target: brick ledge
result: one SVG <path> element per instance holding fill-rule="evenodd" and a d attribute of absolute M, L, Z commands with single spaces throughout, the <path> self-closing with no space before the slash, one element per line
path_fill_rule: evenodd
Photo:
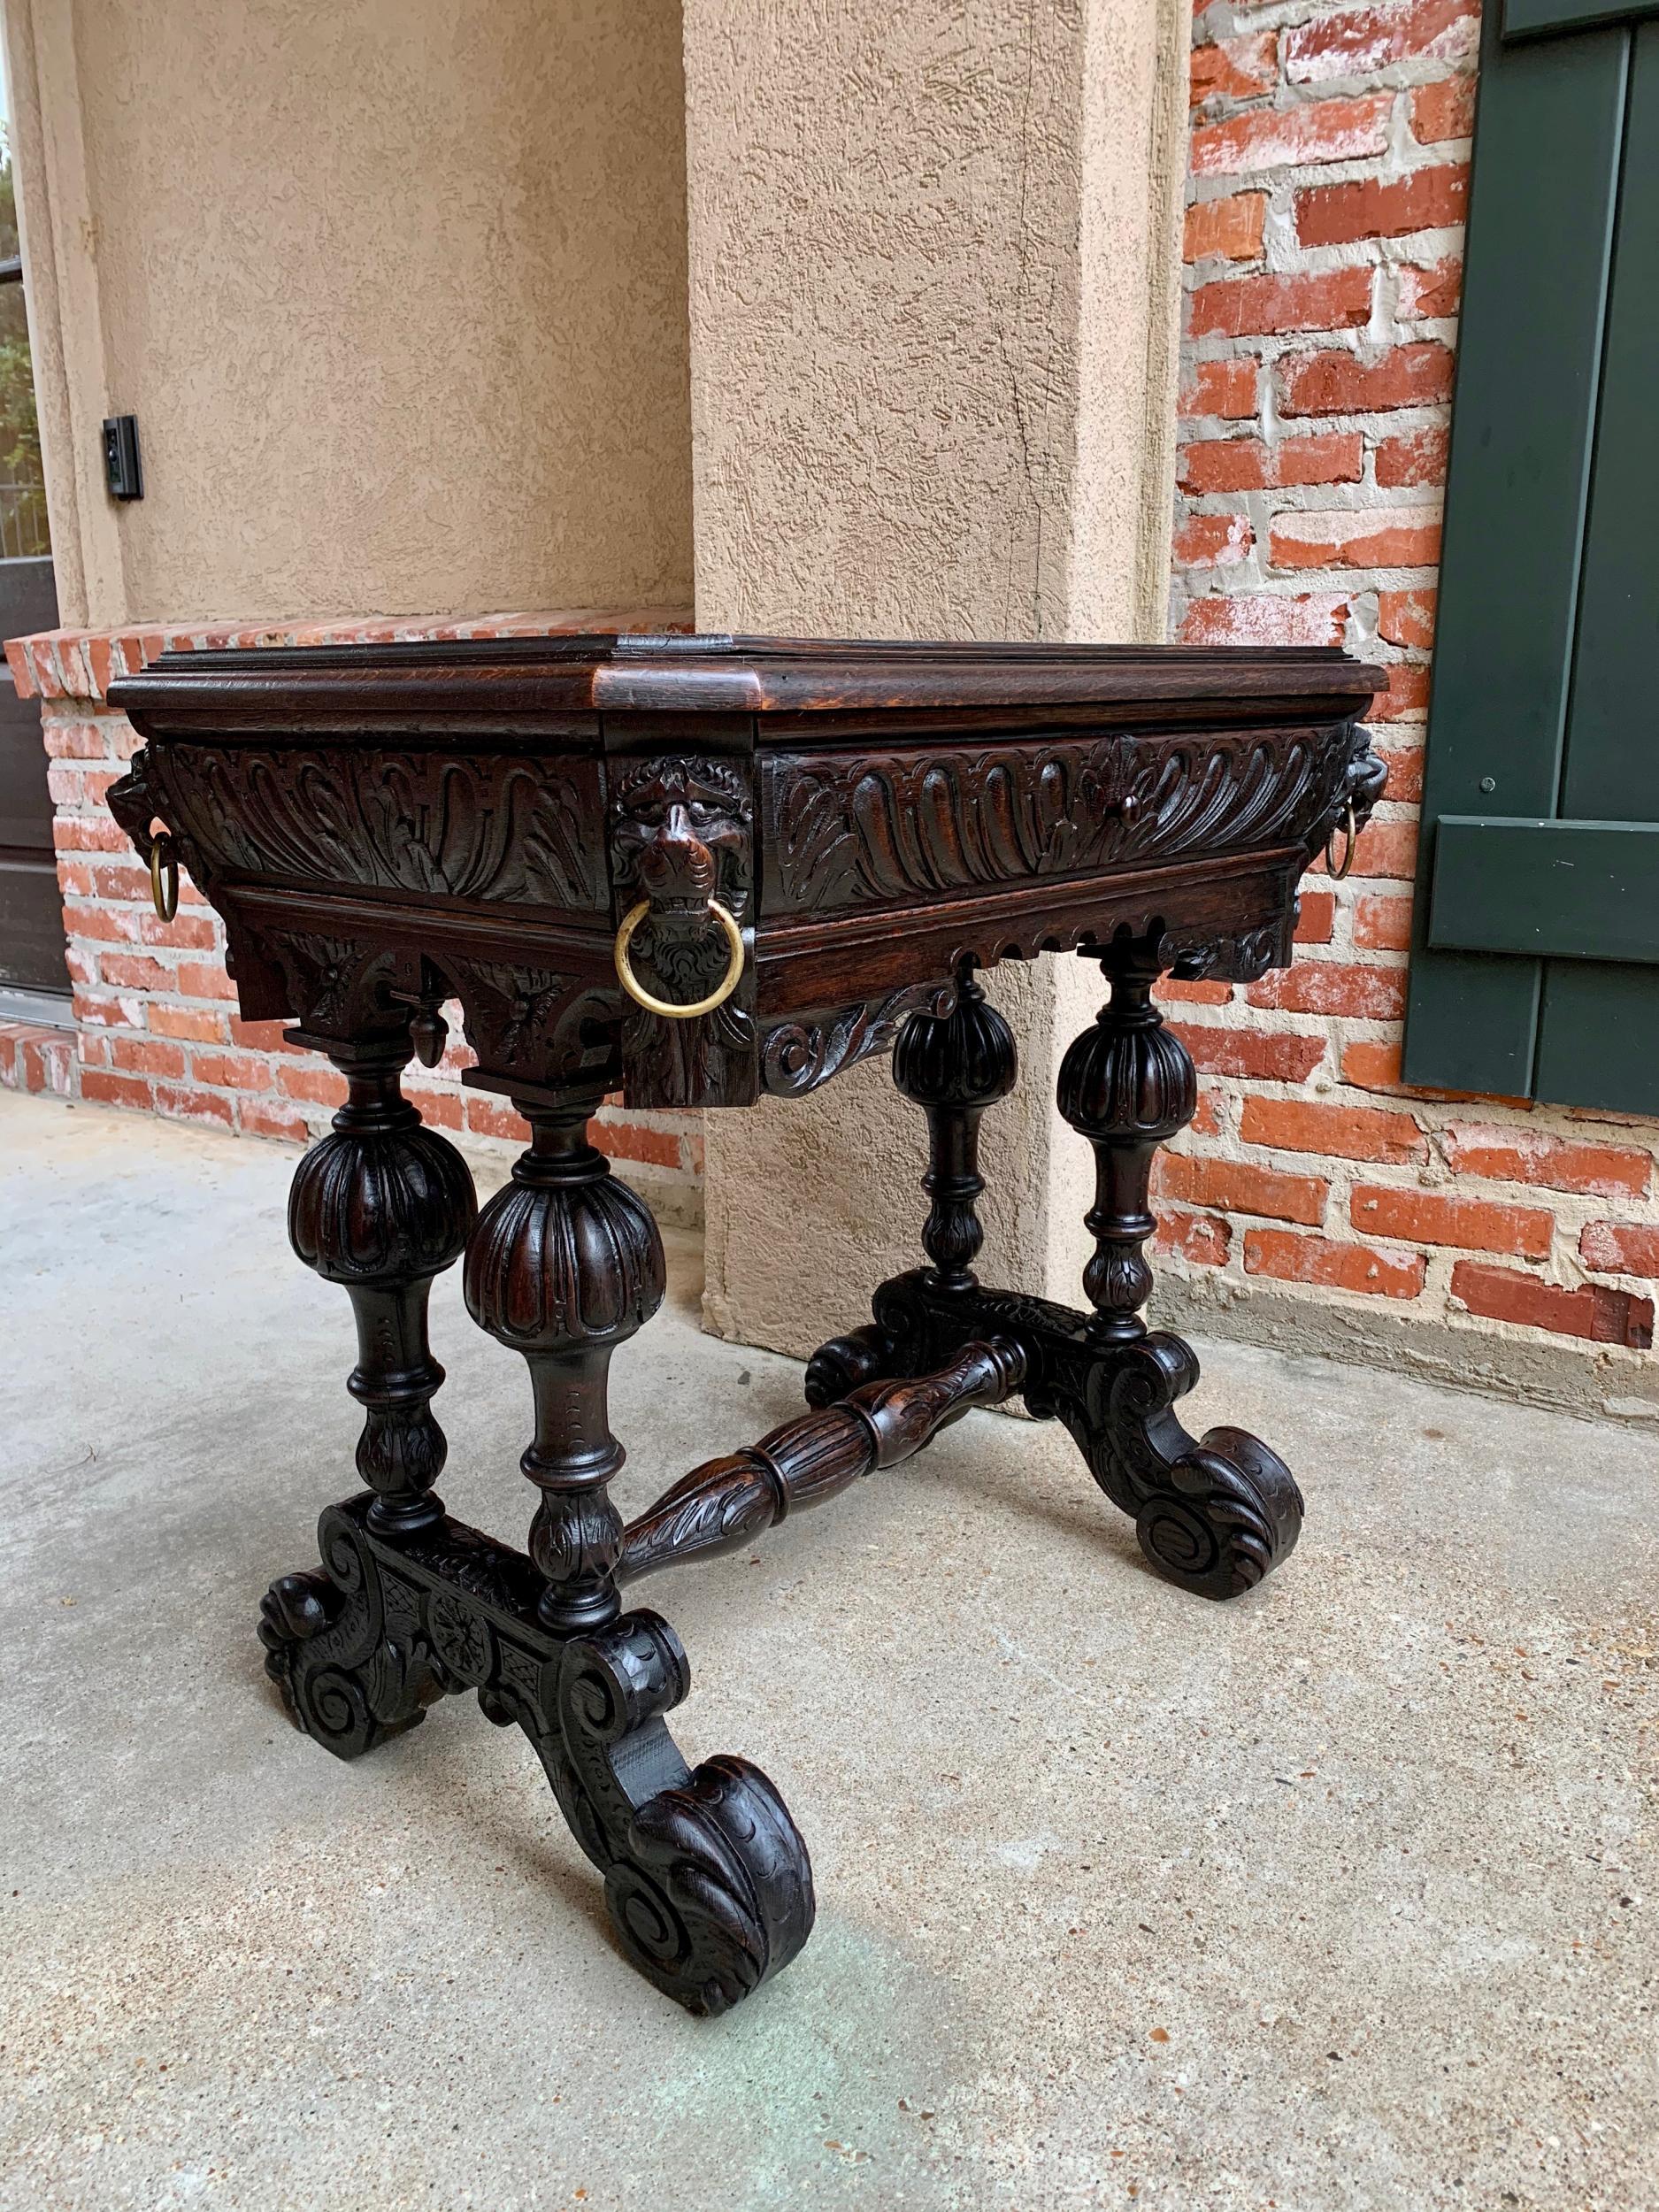
<path fill-rule="evenodd" d="M 75 1031 L 60 1026 L 19 1021 L 0 1021 L 0 1088 L 72 1098 L 77 1096 L 79 1071 Z"/>
<path fill-rule="evenodd" d="M 12 638 L 5 642 L 6 658 L 18 696 L 102 702 L 114 679 L 136 672 L 166 651 L 566 635 L 614 632 L 688 632 L 695 626 L 692 611 L 683 606 L 632 606 L 566 609 L 472 616 L 347 616 L 328 620 L 211 621 L 172 625 L 131 624 L 106 629 L 63 628 Z"/>

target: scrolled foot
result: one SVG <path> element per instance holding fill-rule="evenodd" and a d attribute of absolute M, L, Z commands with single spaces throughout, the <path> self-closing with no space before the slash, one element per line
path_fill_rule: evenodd
<path fill-rule="evenodd" d="M 280 1684 L 292 1656 L 288 1647 L 309 1640 L 333 1624 L 344 1601 L 342 1594 L 327 1575 L 316 1569 L 281 1577 L 272 1585 L 261 1602 L 261 1616 L 257 1633 L 265 1652 L 265 1672 Z"/>
<path fill-rule="evenodd" d="M 858 1386 L 896 1374 L 895 1349 L 885 1331 L 873 1325 L 864 1325 L 821 1345 L 809 1361 L 804 1379 L 804 1395 L 808 1405 L 817 1410 L 840 1402 Z"/>
<path fill-rule="evenodd" d="M 795 1957 L 810 1931 L 815 1910 L 811 1878 L 805 1846 L 780 1796 L 764 1771 L 740 1757 L 718 1756 L 698 1765 L 685 1787 L 661 1792 L 639 1809 L 630 1828 L 630 1856 L 613 1864 L 606 1878 L 606 1901 L 620 1940 L 633 1962 L 658 1987 L 699 2016 L 718 2017 Z"/>
<path fill-rule="evenodd" d="M 1172 1405 L 1198 1380 L 1198 1361 L 1181 1339 L 1156 1333 L 1114 1353 L 1097 1365 L 1083 1407 L 1057 1409 L 1078 1438 L 1094 1478 L 1110 1497 L 1135 1519 L 1138 1541 L 1149 1563 L 1170 1580 L 1210 1599 L 1225 1601 L 1252 1588 L 1286 1557 L 1299 1538 L 1303 1511 L 1302 1497 L 1288 1468 L 1256 1438 L 1232 1426 L 1216 1426 L 1194 1440 L 1176 1417 Z"/>
<path fill-rule="evenodd" d="M 324 1567 L 283 1577 L 273 1584 L 262 1601 L 258 1636 L 265 1652 L 265 1671 L 277 1686 L 294 1725 L 342 1759 L 357 1758 L 382 1740 L 419 1723 L 431 1672 L 408 1645 L 388 1639 L 380 1567 L 357 1526 L 336 1509 L 329 1509 L 319 1527 Z"/>
<path fill-rule="evenodd" d="M 977 1333 L 972 1325 L 958 1326 L 973 1310 L 967 1300 L 951 1299 L 949 1322 L 942 1328 L 935 1325 L 929 1278 L 925 1271 L 916 1271 L 885 1282 L 874 1294 L 872 1320 L 821 1345 L 808 1363 L 803 1390 L 809 1406 L 816 1409 L 841 1402 L 855 1390 L 872 1382 L 911 1378 L 941 1363 Z M 980 1337 L 995 1333 L 990 1325 L 976 1331 Z"/>
<path fill-rule="evenodd" d="M 557 1732 L 522 1714 L 577 1839 L 604 1874 L 607 1902 L 621 1947 L 641 1973 L 692 2012 L 710 2016 L 725 2012 L 781 1970 L 799 1953 L 812 1926 L 815 1898 L 806 1848 L 779 1793 L 761 1770 L 738 1757 L 716 1757 L 688 1771 L 662 1717 L 681 1701 L 689 1686 L 689 1670 L 678 1639 L 661 1616 L 640 1610 L 564 1647 L 557 1694 Z"/>

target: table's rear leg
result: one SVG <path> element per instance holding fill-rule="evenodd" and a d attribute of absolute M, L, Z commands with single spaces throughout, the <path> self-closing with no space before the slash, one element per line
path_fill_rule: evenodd
<path fill-rule="evenodd" d="M 621 1614 L 616 1572 L 623 1528 L 608 1488 L 625 1455 L 609 1425 L 607 1394 L 610 1356 L 657 1310 L 664 1291 L 664 1252 L 646 1203 L 616 1178 L 586 1132 L 599 1095 L 582 1094 L 557 1101 L 516 1099 L 534 1133 L 508 1184 L 482 1210 L 468 1246 L 465 1292 L 474 1320 L 527 1360 L 534 1394 L 535 1429 L 520 1466 L 541 1493 L 530 1534 L 529 1557 L 542 1577 L 538 1624 L 563 1646 L 561 1660 L 533 1693 L 499 1675 L 480 1685 L 483 1709 L 496 1721 L 518 1721 L 535 1746 L 577 1840 L 605 1876 L 607 1904 L 626 1955 L 659 1987 L 697 2013 L 721 2013 L 790 1962 L 811 1928 L 814 1893 L 805 1847 L 773 1785 L 748 1761 L 721 1756 L 688 1770 L 662 1717 L 683 1699 L 690 1681 L 684 1654 L 671 1628 L 655 1613 Z"/>
<path fill-rule="evenodd" d="M 921 1185 L 930 1202 L 921 1239 L 929 1263 L 918 1279 L 937 1299 L 960 1307 L 964 1319 L 962 1341 L 981 1333 L 967 1317 L 979 1281 L 972 1268 L 984 1240 L 976 1204 L 985 1187 L 978 1156 L 979 1124 L 987 1110 L 1014 1089 L 1018 1068 L 1016 1041 L 1005 1019 L 988 1000 L 969 970 L 958 978 L 956 1005 L 949 1016 L 913 1014 L 901 1032 L 892 1054 L 895 1087 L 924 1110 L 928 1127 L 929 1160 Z M 877 1321 L 825 1343 L 809 1363 L 804 1392 L 810 1405 L 821 1406 L 838 1402 L 860 1385 L 936 1363 L 941 1348 L 904 1345 L 893 1330 Z"/>
<path fill-rule="evenodd" d="M 400 1075 L 411 1054 L 406 1033 L 334 1051 L 349 1091 L 329 1133 L 304 1155 L 294 1176 L 288 1208 L 289 1240 L 304 1263 L 348 1291 L 357 1326 L 359 1357 L 347 1386 L 365 1411 L 356 1464 L 373 1495 L 365 1525 L 388 1541 L 410 1538 L 442 1522 L 444 1508 L 434 1490 L 448 1447 L 429 1403 L 445 1376 L 431 1352 L 426 1317 L 432 1279 L 459 1257 L 477 1212 L 472 1177 L 459 1153 L 401 1095 Z M 338 1755 L 350 1758 L 421 1719 L 424 1703 L 443 1686 L 411 1624 L 388 1623 L 373 1561 L 352 1527 L 326 1513 L 319 1530 L 324 1568 L 280 1578 L 265 1595 L 259 1632 L 270 1673 L 297 1725 Z"/>
<path fill-rule="evenodd" d="M 1111 998 L 1091 1028 L 1072 1042 L 1061 1065 L 1057 1092 L 1060 1114 L 1094 1147 L 1097 1172 L 1096 1199 L 1085 1221 L 1097 1245 L 1083 1285 L 1093 1308 L 1071 1378 L 1046 1403 L 1028 1390 L 1033 1410 L 1057 1412 L 1076 1436 L 1096 1481 L 1114 1502 L 1135 1517 L 1141 1548 L 1162 1573 L 1207 1597 L 1226 1599 L 1254 1586 L 1290 1552 L 1300 1531 L 1304 1505 L 1290 1471 L 1267 1447 L 1240 1429 L 1217 1426 L 1194 1441 L 1171 1409 L 1199 1379 L 1197 1360 L 1181 1338 L 1148 1332 L 1141 1312 L 1153 1285 L 1143 1247 L 1156 1225 L 1147 1203 L 1157 1148 L 1186 1126 L 1196 1109 L 1195 1077 L 1190 1056 L 1150 1001 L 1158 966 L 1148 947 L 1125 943 L 1096 956 L 1111 980 Z"/>
<path fill-rule="evenodd" d="M 1151 944 L 1125 941 L 1087 956 L 1099 960 L 1113 983 L 1110 1002 L 1064 1056 L 1058 1084 L 1059 1111 L 1095 1150 L 1098 1188 L 1086 1221 L 1097 1246 L 1083 1278 L 1091 1314 L 980 1285 L 971 1265 L 980 1247 L 977 1135 L 983 1111 L 1012 1087 L 1017 1063 L 1013 1036 L 969 976 L 950 1017 L 913 1016 L 894 1049 L 895 1082 L 927 1114 L 930 1210 L 923 1237 L 930 1264 L 884 1284 L 874 1296 L 875 1320 L 822 1346 L 808 1365 L 805 1392 L 811 1405 L 831 1404 L 872 1379 L 924 1372 L 975 1338 L 1010 1336 L 1026 1355 L 1025 1406 L 1034 1415 L 1064 1422 L 1102 1489 L 1134 1519 L 1146 1557 L 1168 1578 L 1212 1599 L 1248 1589 L 1290 1552 L 1300 1529 L 1303 1503 L 1289 1471 L 1266 1446 L 1240 1430 L 1218 1426 L 1193 1440 L 1172 1409 L 1198 1379 L 1196 1357 L 1178 1336 L 1149 1333 L 1141 1312 L 1153 1285 L 1142 1248 L 1156 1226 L 1147 1202 L 1156 1149 L 1187 1125 L 1196 1107 L 1193 1063 L 1150 1001 L 1159 965 Z"/>

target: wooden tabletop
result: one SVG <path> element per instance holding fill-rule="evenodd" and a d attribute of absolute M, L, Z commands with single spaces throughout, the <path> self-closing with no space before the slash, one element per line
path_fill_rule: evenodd
<path fill-rule="evenodd" d="M 1183 708 L 1248 718 L 1340 718 L 1363 712 L 1386 678 L 1334 648 L 1202 648 L 1095 644 L 818 640 L 722 635 L 596 635 L 170 653 L 111 690 L 111 702 L 141 718 L 152 713 L 177 729 L 199 718 L 220 729 L 326 709 L 344 727 L 484 712 L 512 721 L 611 711 L 742 713 L 768 718 L 861 711 L 1087 706 L 1101 722 L 1179 719 Z"/>

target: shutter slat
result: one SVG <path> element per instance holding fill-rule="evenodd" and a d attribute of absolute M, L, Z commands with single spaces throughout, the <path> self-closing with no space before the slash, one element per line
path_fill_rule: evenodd
<path fill-rule="evenodd" d="M 1578 961 L 1659 963 L 1659 824 L 1443 816 L 1438 828 L 1427 941 L 1434 948 Z"/>
<path fill-rule="evenodd" d="M 1617 27 L 1569 39 L 1504 46 L 1495 9 L 1483 28 L 1482 66 L 1424 802 L 1424 858 L 1410 970 L 1404 1063 L 1408 1082 L 1514 1095 L 1531 1092 L 1542 973 L 1538 961 L 1432 949 L 1425 928 L 1437 822 L 1445 814 L 1548 818 L 1556 810 L 1618 172 L 1629 34 Z"/>
<path fill-rule="evenodd" d="M 1659 14 L 1659 0 L 1505 0 L 1502 14 L 1505 40 L 1555 33 L 1576 32 L 1615 23 L 1634 23 Z"/>

